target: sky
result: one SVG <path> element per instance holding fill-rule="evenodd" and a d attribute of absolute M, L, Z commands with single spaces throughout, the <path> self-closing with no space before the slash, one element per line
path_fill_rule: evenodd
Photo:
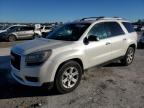
<path fill-rule="evenodd" d="M 71 21 L 85 17 L 100 16 L 110 16 L 108 17 L 116 16 L 125 18 L 129 20 L 134 21 L 138 19 L 144 19 L 144 0 L 0 0 L 0 22 L 51 22 L 60 21 L 64 22 Z"/>

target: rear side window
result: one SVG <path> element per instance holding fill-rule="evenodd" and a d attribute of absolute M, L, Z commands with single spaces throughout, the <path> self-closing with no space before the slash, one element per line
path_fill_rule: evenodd
<path fill-rule="evenodd" d="M 125 22 L 121 23 L 123 24 L 129 33 L 135 32 L 135 31 L 131 23 Z"/>
<path fill-rule="evenodd" d="M 34 27 L 25 27 L 25 30 L 34 30 Z"/>
<path fill-rule="evenodd" d="M 51 29 L 53 27 L 45 27 L 45 29 Z"/>
<path fill-rule="evenodd" d="M 100 39 L 104 39 L 110 37 L 118 36 L 124 34 L 124 32 L 121 27 L 117 22 L 103 22 L 105 23 L 101 23 L 94 25 L 94 26 L 90 31 L 88 34 L 89 35 L 93 35 L 99 37 Z"/>
<path fill-rule="evenodd" d="M 34 27 L 23 27 L 22 26 L 21 31 L 25 31 L 34 30 Z"/>
<path fill-rule="evenodd" d="M 109 28 L 110 29 L 109 36 L 110 37 L 121 35 L 125 34 L 124 33 L 124 32 L 121 27 L 117 22 L 105 22 L 105 27 Z"/>

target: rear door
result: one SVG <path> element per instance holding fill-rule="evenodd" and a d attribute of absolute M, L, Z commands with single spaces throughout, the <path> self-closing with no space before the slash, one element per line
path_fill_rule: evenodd
<path fill-rule="evenodd" d="M 125 49 L 124 49 L 126 38 L 125 33 L 118 22 L 105 22 L 105 23 L 110 30 L 110 32 L 109 36 L 111 40 L 111 47 L 112 45 L 111 50 L 111 56 L 114 58 L 112 59 L 117 58 L 124 55 L 125 53 Z"/>
<path fill-rule="evenodd" d="M 128 46 L 128 45 L 133 44 L 137 45 L 137 41 L 138 37 L 137 34 L 134 29 L 132 24 L 129 22 L 122 22 L 123 25 L 127 32 L 126 31 L 125 39 L 127 40 L 124 41 L 125 47 L 126 52 L 125 50 L 126 53 Z"/>
<path fill-rule="evenodd" d="M 32 27 L 21 27 L 21 28 L 18 34 L 20 38 L 26 39 L 31 38 L 33 37 L 34 33 L 34 28 Z"/>
<path fill-rule="evenodd" d="M 34 27 L 27 27 L 26 30 L 26 35 L 30 38 L 32 38 L 34 35 Z"/>

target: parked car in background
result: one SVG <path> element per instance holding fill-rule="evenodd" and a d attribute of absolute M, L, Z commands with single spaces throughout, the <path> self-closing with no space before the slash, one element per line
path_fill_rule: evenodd
<path fill-rule="evenodd" d="M 133 25 L 134 30 L 137 31 L 138 25 Z"/>
<path fill-rule="evenodd" d="M 67 93 L 72 91 L 78 86 L 80 82 L 85 69 L 111 61 L 116 59 L 120 60 L 123 65 L 130 65 L 133 61 L 135 52 L 137 45 L 137 33 L 135 32 L 131 23 L 121 18 L 116 18 L 94 17 L 84 18 L 80 20 L 65 24 L 59 27 L 51 33 L 45 38 L 41 38 L 29 41 L 19 44 L 15 46 L 11 49 L 11 69 L 12 67 L 11 73 L 14 79 L 20 83 L 24 85 L 35 86 L 39 87 L 44 85 L 48 87 L 52 87 L 54 85 L 57 90 L 61 93 Z"/>
<path fill-rule="evenodd" d="M 136 30 L 137 31 L 144 31 L 144 26 L 141 25 L 140 24 Z"/>
<path fill-rule="evenodd" d="M 139 43 L 140 47 L 144 47 L 144 31 L 140 38 Z"/>
<path fill-rule="evenodd" d="M 34 28 L 35 37 L 41 37 L 42 36 L 41 29 L 41 24 L 36 24 L 35 23 Z"/>
<path fill-rule="evenodd" d="M 141 29 L 141 31 L 144 31 L 144 26 L 142 26 Z"/>
<path fill-rule="evenodd" d="M 52 26 L 42 26 L 41 28 L 41 32 L 43 37 L 46 37 L 48 33 L 52 31 Z"/>
<path fill-rule="evenodd" d="M 143 27 L 140 25 L 133 25 L 135 31 L 139 32 L 143 30 L 140 29 Z"/>
<path fill-rule="evenodd" d="M 5 32 L 9 27 L 10 26 L 6 26 L 2 25 L 0 27 L 0 33 L 3 32 Z"/>
<path fill-rule="evenodd" d="M 14 25 L 8 28 L 2 32 L 0 34 L 0 38 L 11 42 L 11 41 L 15 41 L 19 39 L 31 39 L 35 38 L 35 36 L 40 35 L 41 35 L 41 32 L 39 30 L 35 30 L 35 27 L 31 26 L 23 25 Z"/>

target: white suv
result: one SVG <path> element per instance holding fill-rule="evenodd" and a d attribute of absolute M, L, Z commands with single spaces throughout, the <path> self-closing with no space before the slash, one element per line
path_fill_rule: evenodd
<path fill-rule="evenodd" d="M 98 65 L 102 64 L 111 60 L 120 59 L 124 65 L 128 65 L 132 63 L 134 56 L 135 50 L 137 46 L 137 35 L 132 26 L 129 22 L 120 18 L 93 17 L 88 18 L 84 18 L 78 21 L 73 21 L 75 22 L 65 24 L 55 30 L 51 33 L 45 38 L 41 38 L 25 42 L 26 43 L 19 44 L 13 47 L 11 51 L 11 65 L 12 69 L 11 72 L 14 79 L 20 83 L 25 85 L 32 86 L 39 86 L 46 85 L 50 88 L 53 84 L 60 93 L 66 93 L 71 91 L 75 89 L 79 84 L 81 80 L 82 75 L 85 69 Z"/>

